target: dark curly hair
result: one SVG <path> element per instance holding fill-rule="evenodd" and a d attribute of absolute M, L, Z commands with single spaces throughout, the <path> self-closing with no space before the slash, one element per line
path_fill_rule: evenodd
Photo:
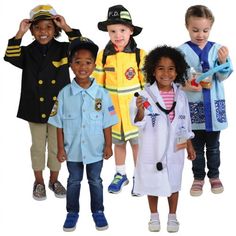
<path fill-rule="evenodd" d="M 188 78 L 188 71 L 189 67 L 184 58 L 184 55 L 176 48 L 165 45 L 161 46 L 158 46 L 151 51 L 149 53 L 146 57 L 145 59 L 144 66 L 143 70 L 145 75 L 146 81 L 148 83 L 153 84 L 156 80 L 155 76 L 153 75 L 156 68 L 159 62 L 163 57 L 171 59 L 175 65 L 177 76 L 174 82 L 174 83 L 178 83 L 183 85 L 184 87 L 185 83 L 185 82 Z"/>

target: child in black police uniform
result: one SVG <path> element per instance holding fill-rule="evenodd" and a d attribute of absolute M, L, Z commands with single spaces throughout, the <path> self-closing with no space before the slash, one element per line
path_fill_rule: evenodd
<path fill-rule="evenodd" d="M 47 124 L 48 119 L 50 115 L 60 89 L 70 82 L 67 54 L 69 42 L 57 42 L 55 38 L 59 36 L 62 29 L 68 35 L 69 39 L 81 36 L 80 31 L 71 29 L 67 24 L 63 16 L 57 14 L 55 10 L 49 5 L 39 5 L 30 11 L 30 19 L 25 19 L 21 21 L 17 35 L 9 40 L 8 45 L 4 59 L 23 70 L 22 77 L 22 83 L 19 107 L 17 117 L 25 120 L 29 122 L 32 139 L 31 153 L 32 167 L 34 171 L 35 179 L 33 190 L 33 198 L 36 200 L 42 200 L 46 199 L 46 193 L 43 176 L 43 171 L 45 167 L 45 155 L 46 143 L 48 143 L 48 156 L 47 165 L 50 170 L 49 188 L 54 192 L 55 196 L 61 198 L 66 196 L 66 190 L 58 180 L 58 176 L 61 165 L 57 158 L 57 145 L 56 128 Z M 35 40 L 27 46 L 21 46 L 22 38 L 29 29 Z"/>

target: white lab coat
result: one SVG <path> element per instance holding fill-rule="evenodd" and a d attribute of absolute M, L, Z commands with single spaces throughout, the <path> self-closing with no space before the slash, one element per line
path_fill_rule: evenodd
<path fill-rule="evenodd" d="M 135 177 L 134 192 L 142 195 L 163 196 L 169 196 L 173 193 L 179 191 L 181 188 L 181 183 L 185 152 L 185 149 L 176 150 L 176 141 L 178 132 L 181 130 L 183 135 L 188 139 L 193 138 L 194 134 L 191 130 L 191 120 L 190 118 L 188 101 L 183 91 L 173 83 L 173 87 L 176 95 L 175 117 L 171 124 L 166 114 L 159 109 L 154 102 L 145 89 L 140 92 L 140 95 L 146 97 L 151 105 L 156 117 L 154 128 L 153 126 L 150 112 L 146 108 L 144 118 L 142 121 L 134 123 L 134 119 L 137 113 L 136 102 L 136 98 L 134 97 L 130 105 L 130 111 L 133 124 L 139 127 L 139 149 L 137 162 L 135 170 Z M 159 91 L 156 82 L 152 86 L 148 85 L 153 94 L 164 109 L 165 105 Z M 162 159 L 163 170 L 159 171 L 156 168 L 156 163 Z"/>

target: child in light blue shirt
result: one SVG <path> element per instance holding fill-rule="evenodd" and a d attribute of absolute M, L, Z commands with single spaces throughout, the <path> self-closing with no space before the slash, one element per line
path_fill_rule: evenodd
<path fill-rule="evenodd" d="M 85 164 L 90 191 L 91 201 L 91 211 L 97 230 L 104 230 L 108 228 L 108 224 L 103 212 L 104 211 L 103 200 L 103 189 L 102 180 L 100 176 L 104 159 L 109 159 L 112 155 L 112 144 L 111 127 L 118 122 L 118 120 L 109 94 L 106 90 L 99 86 L 94 79 L 90 77 L 95 67 L 95 62 L 98 50 L 98 46 L 86 38 L 82 37 L 73 41 L 69 48 L 69 54 L 70 66 L 76 77 L 72 82 L 61 90 L 54 108 L 55 115 L 49 119 L 49 123 L 57 127 L 58 149 L 57 159 L 61 162 L 67 160 L 67 167 L 69 172 L 69 176 L 67 186 L 67 216 L 63 227 L 64 231 L 74 231 L 79 215 L 80 206 L 79 204 L 80 188 L 83 175 Z"/>

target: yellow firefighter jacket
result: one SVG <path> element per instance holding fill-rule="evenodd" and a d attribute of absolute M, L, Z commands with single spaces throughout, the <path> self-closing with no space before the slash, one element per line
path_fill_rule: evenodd
<path fill-rule="evenodd" d="M 131 124 L 129 108 L 130 102 L 134 95 L 134 93 L 139 91 L 143 88 L 144 84 L 144 77 L 142 71 L 142 67 L 144 62 L 144 58 L 146 54 L 144 50 L 138 48 L 140 55 L 140 63 L 137 63 L 135 50 L 137 50 L 136 44 L 133 38 L 131 38 L 130 42 L 122 52 L 117 52 L 111 42 L 108 43 L 104 50 L 100 51 L 97 58 L 96 63 L 96 68 L 93 74 L 98 84 L 102 86 L 107 89 L 110 93 L 115 109 L 119 119 L 119 123 L 112 127 L 112 137 L 120 140 L 124 138 L 126 140 L 137 137 L 138 135 L 138 129 Z M 103 63 L 104 53 L 106 56 L 106 61 Z M 121 136 L 123 132 L 124 137 Z"/>

